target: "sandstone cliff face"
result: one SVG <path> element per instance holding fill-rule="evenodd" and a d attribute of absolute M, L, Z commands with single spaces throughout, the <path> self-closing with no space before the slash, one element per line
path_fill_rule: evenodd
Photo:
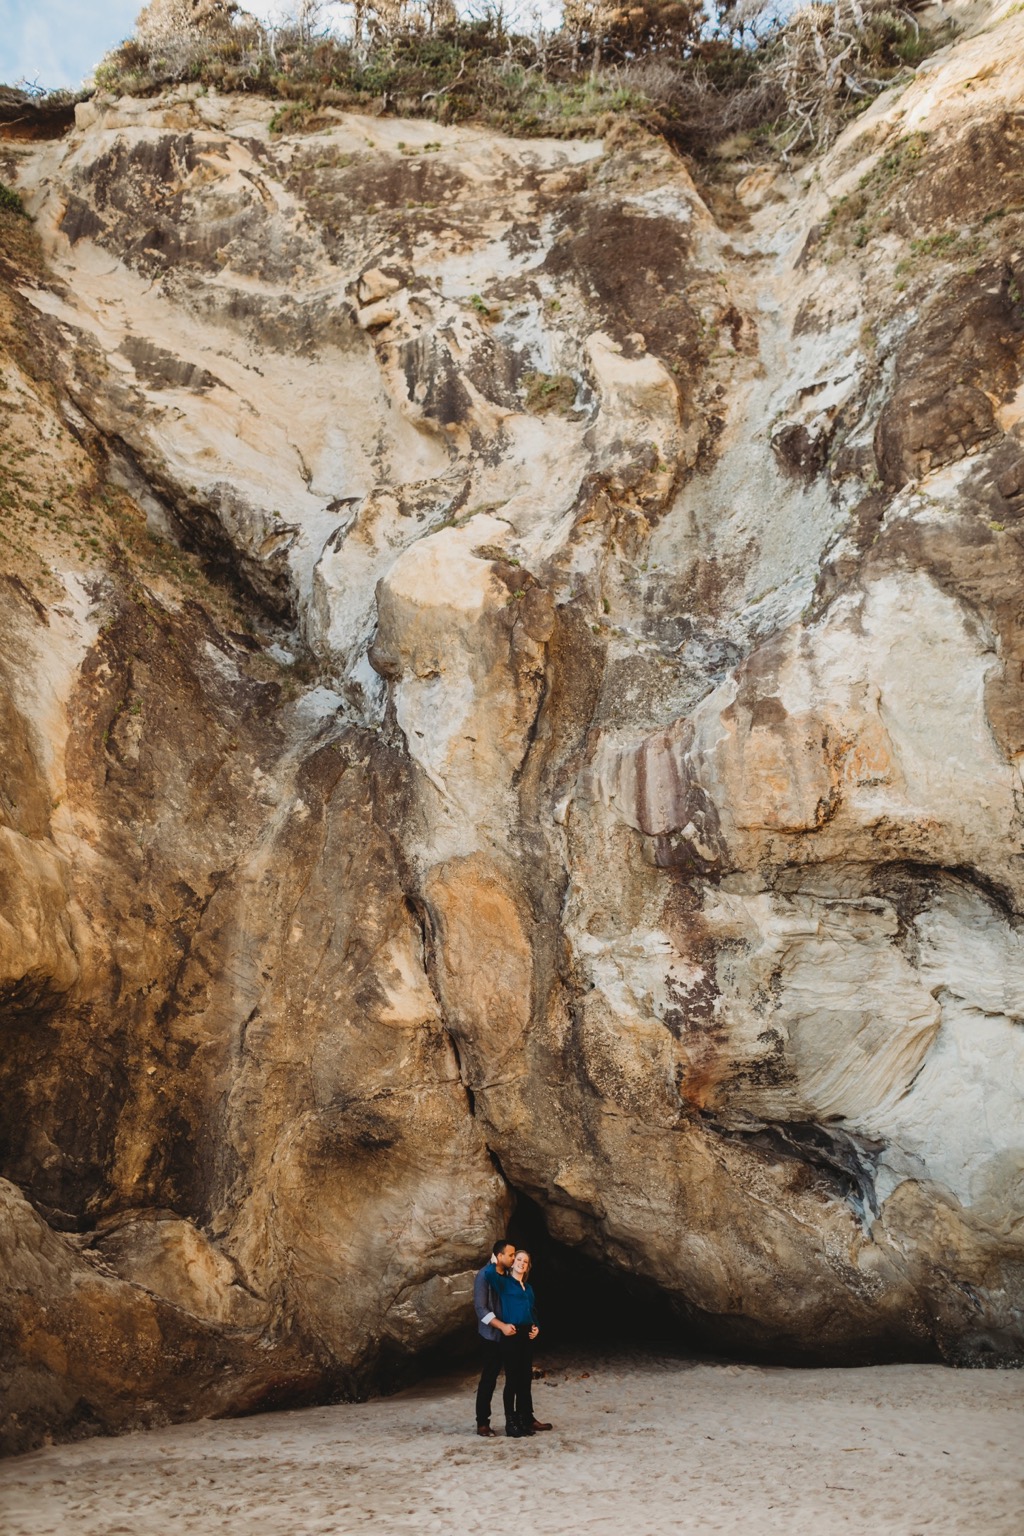
<path fill-rule="evenodd" d="M 553 1235 L 611 1270 L 655 1284 L 685 1321 L 724 1343 L 837 1359 L 936 1353 L 960 1364 L 1020 1361 L 1024 1296 L 1024 952 L 1022 946 L 1024 343 L 1021 96 L 1024 17 L 1010 15 L 939 55 L 800 175 L 754 171 L 713 208 L 659 143 L 512 142 L 471 130 L 344 116 L 308 138 L 270 135 L 271 104 L 231 96 L 88 103 L 69 138 L 2 151 L 37 220 L 47 270 L 4 259 L 4 458 L 8 479 L 1 786 L 5 1360 L 8 1443 L 359 1388 L 388 1359 L 438 1343 L 465 1321 L 472 1271 L 520 1191 L 540 1204 Z"/>

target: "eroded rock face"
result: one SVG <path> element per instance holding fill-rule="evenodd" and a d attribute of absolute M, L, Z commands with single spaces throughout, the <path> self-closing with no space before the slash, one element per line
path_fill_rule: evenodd
<path fill-rule="evenodd" d="M 1024 20 L 1015 16 L 941 54 L 901 96 L 882 98 L 803 179 L 746 177 L 747 227 L 720 231 L 683 167 L 656 144 L 517 143 L 469 130 L 346 116 L 312 139 L 270 136 L 270 104 L 228 97 L 89 104 L 66 143 L 20 146 L 12 163 L 42 232 L 50 276 L 5 269 L 14 339 L 35 328 L 38 356 L 12 346 L 6 386 L 34 431 L 20 450 L 40 485 L 56 463 L 90 506 L 98 487 L 134 531 L 111 549 L 47 523 L 44 564 L 13 561 L 4 610 L 0 859 L 6 1220 L 19 1237 L 4 1279 L 11 1355 L 9 1441 L 347 1390 L 464 1324 L 473 1270 L 521 1190 L 541 1205 L 554 1238 L 665 1293 L 684 1323 L 728 1344 L 839 1360 L 930 1354 L 965 1363 L 1020 1361 L 1024 1229 L 1021 518 L 1024 513 L 1020 170 L 1007 104 L 1019 92 Z M 981 122 L 1002 146 L 998 205 L 976 159 Z M 84 1305 L 103 1372 L 69 1345 Z M 39 1302 L 64 1321 L 41 1333 L 26 1309 Z"/>

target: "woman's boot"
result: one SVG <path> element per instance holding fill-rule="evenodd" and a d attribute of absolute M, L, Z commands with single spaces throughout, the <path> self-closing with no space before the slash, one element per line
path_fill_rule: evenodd
<path fill-rule="evenodd" d="M 518 1438 L 522 1436 L 523 1432 L 518 1415 L 514 1415 L 507 1416 L 505 1430 L 506 1436 Z"/>

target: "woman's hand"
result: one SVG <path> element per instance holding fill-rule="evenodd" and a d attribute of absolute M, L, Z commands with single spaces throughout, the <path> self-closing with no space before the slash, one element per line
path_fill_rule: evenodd
<path fill-rule="evenodd" d="M 539 1329 L 537 1325 L 534 1325 L 530 1327 L 529 1336 L 530 1340 L 535 1339 L 539 1333 Z"/>

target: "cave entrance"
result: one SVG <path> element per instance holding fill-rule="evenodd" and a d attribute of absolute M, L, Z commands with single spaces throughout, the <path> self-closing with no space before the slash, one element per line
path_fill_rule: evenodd
<path fill-rule="evenodd" d="M 518 1246 L 529 1250 L 532 1260 L 531 1280 L 536 1292 L 538 1313 L 542 1326 L 541 1338 L 546 1348 L 557 1350 L 567 1344 L 603 1350 L 630 1346 L 656 1348 L 660 1353 L 691 1354 L 694 1348 L 685 1323 L 653 1283 L 637 1276 L 627 1276 L 606 1267 L 551 1236 L 540 1204 L 516 1191 L 516 1206 L 508 1225 L 508 1237 Z"/>
<path fill-rule="evenodd" d="M 637 1276 L 625 1276 L 587 1257 L 584 1253 L 551 1237 L 541 1205 L 514 1188 L 515 1207 L 504 1231 L 512 1243 L 529 1250 L 541 1329 L 534 1361 L 543 1371 L 547 1361 L 569 1354 L 611 1354 L 630 1349 L 647 1350 L 662 1356 L 691 1357 L 702 1351 L 694 1330 L 653 1283 Z M 373 1371 L 372 1390 L 388 1393 L 430 1377 L 442 1377 L 479 1370 L 479 1339 L 471 1305 L 458 1332 L 413 1355 L 385 1348 Z M 485 1264 L 489 1255 L 480 1254 L 479 1264 Z"/>

